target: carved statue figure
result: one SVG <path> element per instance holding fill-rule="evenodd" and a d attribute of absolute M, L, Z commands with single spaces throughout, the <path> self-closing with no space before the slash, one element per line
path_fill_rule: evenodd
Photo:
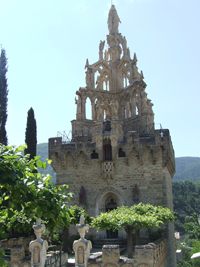
<path fill-rule="evenodd" d="M 105 52 L 104 57 L 106 62 L 108 62 L 108 51 L 106 49 Z"/>
<path fill-rule="evenodd" d="M 99 48 L 99 52 L 102 52 L 104 48 L 105 43 L 105 39 L 104 41 L 100 41 Z"/>
<path fill-rule="evenodd" d="M 141 92 L 142 106 L 143 107 L 147 107 L 147 93 L 143 91 Z"/>
<path fill-rule="evenodd" d="M 97 120 L 103 120 L 103 105 L 99 102 L 101 101 L 97 101 L 96 106 L 96 116 Z"/>
<path fill-rule="evenodd" d="M 122 43 L 123 51 L 127 49 L 127 41 L 125 37 L 125 35 L 122 39 Z"/>
<path fill-rule="evenodd" d="M 133 189 L 133 201 L 139 201 L 139 189 L 136 183 Z"/>
<path fill-rule="evenodd" d="M 75 104 L 77 104 L 77 114 L 80 114 L 81 112 L 81 98 L 82 97 L 78 96 L 78 101 L 75 96 Z"/>
<path fill-rule="evenodd" d="M 79 204 L 87 205 L 86 204 L 86 192 L 84 186 L 81 186 L 81 188 L 79 194 Z"/>
<path fill-rule="evenodd" d="M 112 5 L 110 9 L 108 17 L 108 22 L 107 20 L 108 25 L 109 33 L 118 33 L 118 29 L 119 23 L 121 23 L 120 19 L 119 18 L 116 10 L 114 5 Z"/>
<path fill-rule="evenodd" d="M 93 79 L 94 75 L 93 77 L 93 72 L 91 68 L 88 68 L 86 72 L 86 85 L 91 88 L 93 87 Z"/>
<path fill-rule="evenodd" d="M 96 88 L 96 89 L 100 89 L 99 86 L 100 80 L 100 76 L 98 74 L 96 82 L 97 87 Z"/>
<path fill-rule="evenodd" d="M 118 119 L 118 106 L 119 108 L 118 101 L 116 100 L 112 100 L 110 104 L 109 104 L 111 108 L 112 118 L 113 119 Z"/>

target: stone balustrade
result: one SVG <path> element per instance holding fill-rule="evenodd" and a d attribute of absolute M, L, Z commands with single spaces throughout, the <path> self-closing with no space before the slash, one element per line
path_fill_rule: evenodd
<path fill-rule="evenodd" d="M 142 262 L 145 264 L 149 264 L 146 266 L 153 267 L 167 267 L 167 257 L 169 254 L 169 248 L 168 241 L 166 238 L 162 238 L 153 243 L 150 243 L 146 245 L 140 246 L 136 246 L 135 249 L 135 258 L 137 262 Z"/>
<path fill-rule="evenodd" d="M 28 237 L 13 238 L 8 240 L 9 239 L 0 240 L 0 244 L 1 246 L 3 245 L 5 249 L 9 249 L 13 247 L 15 245 L 23 245 L 26 251 L 27 250 L 28 252 L 29 244 L 34 238 L 33 236 L 30 236 Z"/>
<path fill-rule="evenodd" d="M 133 259 L 127 259 L 123 257 L 120 257 L 119 246 L 120 245 L 104 245 L 102 251 L 102 258 L 97 258 L 95 261 L 92 257 L 92 259 L 89 259 L 88 266 L 89 267 L 106 267 L 110 266 L 115 267 L 168 267 L 169 265 L 167 261 L 167 258 L 169 254 L 169 247 L 167 239 L 163 238 L 156 241 L 156 242 L 145 245 L 136 246 L 135 249 L 135 253 Z"/>
<path fill-rule="evenodd" d="M 102 162 L 102 172 L 104 173 L 108 173 L 113 172 L 113 168 L 114 166 L 112 161 L 104 161 L 106 162 Z"/>

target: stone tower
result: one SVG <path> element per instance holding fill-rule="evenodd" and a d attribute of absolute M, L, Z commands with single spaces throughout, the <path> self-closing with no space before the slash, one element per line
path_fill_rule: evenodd
<path fill-rule="evenodd" d="M 147 98 L 146 87 L 142 71 L 138 73 L 136 53 L 131 59 L 130 51 L 127 45 L 126 38 L 119 33 L 118 28 L 120 20 L 114 5 L 112 5 L 108 16 L 108 27 L 109 33 L 107 37 L 108 50 L 104 50 L 105 41 L 100 41 L 99 50 L 99 60 L 92 65 L 86 59 L 86 86 L 79 88 L 75 102 L 77 106 L 76 120 L 72 120 L 72 141 L 64 144 L 61 137 L 49 138 L 49 156 L 52 160 L 52 166 L 57 174 L 57 184 L 68 184 L 70 191 L 76 193 L 70 204 L 82 205 L 90 216 L 95 216 L 107 210 L 123 205 L 131 206 L 140 202 L 168 207 L 173 210 L 171 180 L 175 171 L 174 153 L 168 129 L 154 130 L 154 115 L 151 100 Z M 85 106 L 87 97 L 91 100 L 92 116 L 91 120 L 86 119 L 86 111 Z M 174 250 L 173 225 L 171 222 L 168 227 L 168 237 L 171 246 Z M 101 231 L 96 238 L 114 237 L 116 235 L 109 231 Z M 118 237 L 124 237 L 124 232 L 119 230 Z"/>

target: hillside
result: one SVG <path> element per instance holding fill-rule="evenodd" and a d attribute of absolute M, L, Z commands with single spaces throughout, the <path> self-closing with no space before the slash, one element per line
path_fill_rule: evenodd
<path fill-rule="evenodd" d="M 175 182 L 179 182 L 187 180 L 196 181 L 200 181 L 200 157 L 180 157 L 175 159 L 176 167 L 176 172 L 174 176 L 172 181 Z"/>

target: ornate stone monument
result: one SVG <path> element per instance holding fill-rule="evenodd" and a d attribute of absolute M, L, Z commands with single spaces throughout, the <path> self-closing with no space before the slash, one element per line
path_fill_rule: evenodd
<path fill-rule="evenodd" d="M 87 267 L 88 261 L 90 254 L 91 248 L 92 250 L 92 245 L 91 241 L 85 239 L 85 235 L 89 230 L 89 225 L 87 224 L 85 224 L 84 220 L 85 220 L 83 215 L 81 215 L 80 219 L 80 223 L 76 225 L 76 227 L 78 231 L 81 238 L 79 240 L 75 240 L 73 244 L 73 249 L 75 253 L 75 266 L 83 267 Z"/>
<path fill-rule="evenodd" d="M 31 253 L 31 267 L 44 267 L 46 258 L 46 253 L 48 248 L 48 244 L 46 240 L 42 240 L 41 237 L 42 233 L 44 233 L 45 229 L 45 225 L 41 225 L 41 219 L 36 219 L 36 225 L 33 225 L 34 232 L 37 238 L 36 239 L 36 240 L 30 242 L 29 246 L 29 250 Z"/>
<path fill-rule="evenodd" d="M 49 157 L 52 161 L 52 166 L 57 174 L 57 185 L 68 184 L 71 192 L 80 192 L 82 185 L 85 190 L 85 201 L 82 205 L 90 216 L 97 216 L 102 212 L 122 206 L 131 206 L 141 202 L 159 206 L 167 207 L 173 210 L 172 184 L 171 180 L 175 172 L 175 163 L 174 154 L 169 129 L 155 129 L 154 120 L 153 104 L 148 97 L 143 72 L 138 70 L 136 53 L 130 54 L 127 38 L 119 32 L 120 19 L 113 4 L 108 14 L 108 34 L 105 41 L 100 41 L 98 53 L 98 61 L 91 64 L 87 58 L 85 67 L 86 73 L 86 87 L 80 87 L 76 92 L 77 98 L 76 102 L 77 108 L 76 119 L 72 120 L 72 137 L 71 142 L 65 143 L 65 132 L 62 137 L 54 137 L 49 139 Z M 175 243 L 173 222 L 169 222 L 166 230 L 170 249 L 167 267 L 175 267 Z M 117 238 L 116 234 L 105 230 L 97 232 L 92 228 L 90 232 L 94 239 Z M 79 205 L 79 194 L 75 193 L 75 197 L 70 200 L 70 205 Z M 121 229 L 117 234 L 120 239 L 126 239 L 126 232 Z M 88 102 L 91 103 L 91 118 L 87 117 Z M 148 236 L 144 230 L 141 234 L 142 239 L 148 242 Z M 70 234 L 75 235 L 74 228 L 70 228 Z M 130 34 L 134 34 L 132 28 Z"/>

